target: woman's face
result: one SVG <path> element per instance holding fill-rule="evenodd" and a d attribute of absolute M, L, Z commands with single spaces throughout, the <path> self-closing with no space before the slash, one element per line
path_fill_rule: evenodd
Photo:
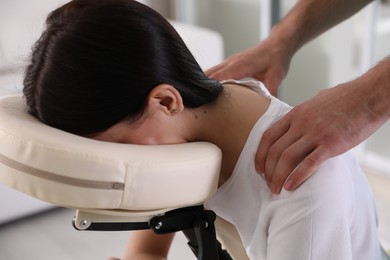
<path fill-rule="evenodd" d="M 181 134 L 180 127 L 177 121 L 171 117 L 168 117 L 158 112 L 152 115 L 145 115 L 136 121 L 135 122 L 121 121 L 105 131 L 93 137 L 93 139 L 109 142 L 123 143 L 145 145 L 177 144 L 188 142 Z"/>
<path fill-rule="evenodd" d="M 119 143 L 140 144 L 144 145 L 157 144 L 163 144 L 165 140 L 158 140 L 152 137 L 160 134 L 155 133 L 156 128 L 146 126 L 150 124 L 139 124 L 138 122 L 130 123 L 125 122 L 121 122 L 116 124 L 107 130 L 93 137 L 94 139 L 102 141 Z"/>

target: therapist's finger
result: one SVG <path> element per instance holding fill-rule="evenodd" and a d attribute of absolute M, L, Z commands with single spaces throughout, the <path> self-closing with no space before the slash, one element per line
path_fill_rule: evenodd
<path fill-rule="evenodd" d="M 264 174 L 265 172 L 265 166 L 267 158 L 269 155 L 269 150 L 272 145 L 282 136 L 289 130 L 290 124 L 285 120 L 279 120 L 267 130 L 264 133 L 260 141 L 255 157 L 255 168 L 258 173 Z M 276 154 L 272 155 L 270 156 L 275 158 L 275 157 L 279 158 L 280 157 Z"/>
<path fill-rule="evenodd" d="M 220 80 L 233 79 L 240 79 L 245 77 L 245 75 L 243 72 L 243 70 L 238 69 L 234 66 L 232 67 L 225 67 L 215 72 L 209 76 L 211 78 Z"/>
<path fill-rule="evenodd" d="M 295 165 L 296 166 L 294 159 L 296 159 L 293 152 L 289 152 L 296 147 L 295 145 L 297 142 L 300 143 L 300 135 L 295 135 L 289 130 L 272 144 L 268 151 L 267 158 L 266 158 L 264 174 L 267 183 L 271 183 L 275 177 L 276 170 L 280 168 L 281 165 L 283 169 L 289 169 Z M 286 179 L 291 171 L 288 174 L 284 171 L 277 177 Z"/>
<path fill-rule="evenodd" d="M 222 69 L 225 65 L 225 63 L 220 63 L 222 64 L 219 64 L 205 71 L 205 73 L 208 77 L 212 77 L 213 79 L 213 74 Z"/>
<path fill-rule="evenodd" d="M 247 74 L 245 66 L 239 63 L 229 62 L 230 61 L 225 61 L 225 62 L 218 66 L 213 69 L 213 68 L 206 72 L 206 74 L 208 77 L 220 80 L 231 79 L 239 79 L 243 78 L 247 76 Z"/>
<path fill-rule="evenodd" d="M 219 64 L 205 71 L 205 73 L 208 77 L 213 78 L 220 80 L 236 78 L 234 75 L 229 75 L 229 73 L 235 66 L 235 60 L 234 56 L 227 58 L 226 60 Z M 235 71 L 234 68 L 233 71 Z"/>
<path fill-rule="evenodd" d="M 275 165 L 273 171 L 265 178 L 270 185 L 271 193 L 279 194 L 285 183 L 288 178 L 290 178 L 292 173 L 305 158 L 313 152 L 314 148 L 311 142 L 306 141 L 305 138 L 301 138 L 284 149 Z M 266 167 L 266 173 L 268 170 Z"/>
<path fill-rule="evenodd" d="M 326 153 L 326 149 L 321 148 L 323 147 L 318 147 L 303 160 L 301 164 L 297 167 L 289 177 L 287 181 L 284 185 L 285 190 L 294 190 L 302 184 L 311 176 L 317 171 L 321 164 L 326 160 L 330 158 Z"/>

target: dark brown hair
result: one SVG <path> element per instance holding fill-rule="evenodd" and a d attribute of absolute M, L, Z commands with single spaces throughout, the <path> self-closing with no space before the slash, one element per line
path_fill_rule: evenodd
<path fill-rule="evenodd" d="M 179 91 L 183 98 L 184 105 L 188 107 L 197 107 L 213 102 L 223 90 L 219 81 L 207 78 L 178 34 L 164 18 L 152 9 L 132 0 L 74 0 L 51 12 L 46 21 L 46 28 L 33 48 L 31 61 L 26 70 L 24 81 L 24 93 L 30 113 L 49 125 L 75 134 L 88 135 L 97 133 L 106 129 L 126 118 L 132 118 L 142 114 L 146 98 L 151 89 L 162 83 L 172 84 Z"/>

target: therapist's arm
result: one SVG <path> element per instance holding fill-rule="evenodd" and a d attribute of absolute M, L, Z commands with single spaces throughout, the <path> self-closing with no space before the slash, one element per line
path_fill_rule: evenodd
<path fill-rule="evenodd" d="M 234 55 L 225 60 L 224 62 L 206 71 L 206 74 L 210 77 L 222 80 L 231 78 L 238 79 L 249 77 L 255 78 L 261 81 L 265 84 L 272 94 L 276 96 L 280 83 L 287 74 L 292 57 L 303 45 L 332 27 L 337 24 L 348 18 L 373 0 L 300 0 L 292 9 L 278 24 L 274 26 L 269 37 L 255 46 Z"/>
<path fill-rule="evenodd" d="M 387 118 L 387 109 L 382 107 L 388 106 L 387 94 L 389 90 L 387 74 L 389 60 L 387 59 L 366 75 L 356 80 L 322 92 L 303 104 L 295 108 L 266 132 L 260 143 L 255 159 L 257 171 L 264 173 L 273 193 L 279 193 L 283 186 L 292 191 L 313 174 L 323 161 L 350 149 L 362 141 L 379 128 Z M 227 78 L 253 77 L 263 81 L 273 94 L 277 94 L 278 85 L 287 73 L 291 59 L 298 49 L 311 40 L 332 27 L 348 18 L 368 4 L 372 0 L 300 0 L 284 18 L 273 28 L 269 37 L 258 45 L 253 48 L 233 56 L 220 65 L 207 71 L 209 76 L 222 79 Z M 377 111 L 373 104 L 377 104 L 382 108 L 381 113 Z M 371 117 L 371 112 L 376 115 Z M 298 165 L 300 166 L 291 174 Z M 285 183 L 289 176 L 289 181 Z"/>

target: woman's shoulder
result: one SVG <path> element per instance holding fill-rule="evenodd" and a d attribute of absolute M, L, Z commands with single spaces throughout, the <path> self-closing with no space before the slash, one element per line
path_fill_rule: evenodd
<path fill-rule="evenodd" d="M 327 204 L 332 203 L 343 206 L 346 208 L 353 206 L 357 198 L 357 193 L 368 194 L 371 192 L 370 188 L 363 171 L 362 170 L 355 159 L 351 154 L 347 153 L 342 155 L 331 158 L 324 162 L 313 175 L 297 189 L 298 193 L 308 194 L 310 197 L 313 203 Z M 294 192 L 291 193 L 293 196 Z"/>

